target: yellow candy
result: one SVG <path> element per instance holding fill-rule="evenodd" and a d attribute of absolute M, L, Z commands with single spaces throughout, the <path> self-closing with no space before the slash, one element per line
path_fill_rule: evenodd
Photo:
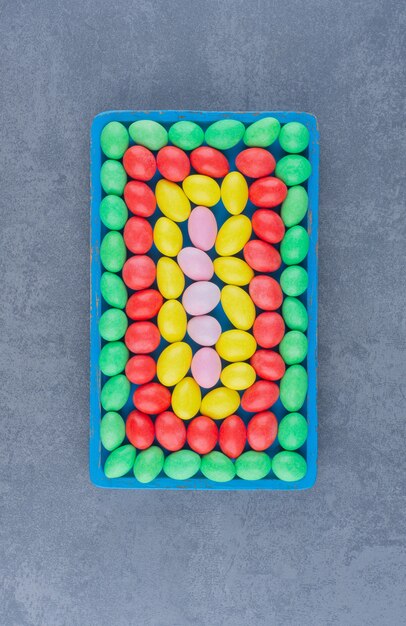
<path fill-rule="evenodd" d="M 256 314 L 255 306 L 248 293 L 238 286 L 230 285 L 226 285 L 221 292 L 221 304 L 226 315 L 235 328 L 243 330 L 247 330 L 251 328 L 255 320 Z"/>
<path fill-rule="evenodd" d="M 184 290 L 185 280 L 183 273 L 177 263 L 172 258 L 162 257 L 157 261 L 157 281 L 158 289 L 165 299 L 175 299 L 179 297 Z"/>
<path fill-rule="evenodd" d="M 160 355 L 157 362 L 157 376 L 159 381 L 164 385 L 169 387 L 177 384 L 185 377 L 190 367 L 192 359 L 192 349 L 186 342 L 174 342 L 163 350 Z"/>
<path fill-rule="evenodd" d="M 248 185 L 243 175 L 239 172 L 233 171 L 226 175 L 221 186 L 221 199 L 227 211 L 233 215 L 238 215 L 245 209 L 248 199 Z"/>
<path fill-rule="evenodd" d="M 183 240 L 182 232 L 175 222 L 166 217 L 162 217 L 157 220 L 154 228 L 153 235 L 155 245 L 162 254 L 169 257 L 176 257 L 182 248 Z"/>
<path fill-rule="evenodd" d="M 256 379 L 256 373 L 253 367 L 249 364 L 245 362 L 237 362 L 229 365 L 224 368 L 221 374 L 220 379 L 223 385 L 229 389 L 240 390 L 244 390 L 252 386 Z"/>
<path fill-rule="evenodd" d="M 240 404 L 240 397 L 237 391 L 224 387 L 219 387 L 209 392 L 203 399 L 201 405 L 201 414 L 217 420 L 222 419 L 234 413 L 238 408 Z"/>
<path fill-rule="evenodd" d="M 181 303 L 177 300 L 167 300 L 162 306 L 158 313 L 157 322 L 159 330 L 163 338 L 170 343 L 182 341 L 186 333 L 187 325 L 187 315 Z"/>
<path fill-rule="evenodd" d="M 199 386 L 192 377 L 186 377 L 176 385 L 172 393 L 172 408 L 174 413 L 183 420 L 188 420 L 195 416 L 199 411 L 201 403 L 201 391 Z"/>
<path fill-rule="evenodd" d="M 214 179 L 204 175 L 197 174 L 195 175 L 191 175 L 185 178 L 182 184 L 185 194 L 194 204 L 209 207 L 214 206 L 220 199 L 220 188 L 218 184 Z"/>
<path fill-rule="evenodd" d="M 161 178 L 156 185 L 155 192 L 157 203 L 162 213 L 167 217 L 177 222 L 182 222 L 189 218 L 191 207 L 189 200 L 186 196 L 181 187 L 175 183 Z"/>
<path fill-rule="evenodd" d="M 246 285 L 250 282 L 254 275 L 252 268 L 244 261 L 240 258 L 231 256 L 232 257 L 217 257 L 213 262 L 215 274 L 225 283 L 233 285 L 237 285 L 241 286 Z"/>
<path fill-rule="evenodd" d="M 249 240 L 252 232 L 252 227 L 250 219 L 244 215 L 235 215 L 226 220 L 220 229 L 216 238 L 215 249 L 220 256 L 232 256 L 239 252 Z"/>
<path fill-rule="evenodd" d="M 230 362 L 235 362 L 248 360 L 254 353 L 257 345 L 254 337 L 250 334 L 242 330 L 233 330 L 235 329 L 223 332 L 216 344 L 216 349 L 221 358 Z"/>

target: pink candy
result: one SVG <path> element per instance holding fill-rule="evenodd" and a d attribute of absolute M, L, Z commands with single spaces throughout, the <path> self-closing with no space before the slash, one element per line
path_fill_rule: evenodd
<path fill-rule="evenodd" d="M 191 241 L 195 247 L 205 251 L 210 250 L 214 245 L 217 234 L 217 223 L 214 215 L 212 211 L 206 207 L 200 206 L 196 206 L 192 211 L 188 220 L 188 230 Z"/>
<path fill-rule="evenodd" d="M 219 338 L 222 331 L 221 325 L 216 318 L 208 315 L 202 315 L 190 319 L 187 326 L 187 331 L 192 340 L 203 346 L 211 346 L 215 344 Z"/>
<path fill-rule="evenodd" d="M 202 250 L 192 247 L 185 247 L 179 253 L 177 259 L 179 265 L 185 275 L 195 281 L 209 281 L 212 277 L 214 273 L 213 264 L 209 256 Z"/>
<path fill-rule="evenodd" d="M 214 309 L 220 301 L 220 290 L 218 286 L 211 282 L 205 281 L 199 281 L 192 284 L 183 292 L 182 303 L 187 313 L 194 316 L 199 315 L 205 315 Z"/>
<path fill-rule="evenodd" d="M 217 383 L 220 377 L 221 369 L 221 360 L 217 352 L 213 348 L 205 347 L 197 351 L 193 357 L 191 365 L 191 369 L 193 377 L 198 384 L 203 388 L 211 388 Z"/>

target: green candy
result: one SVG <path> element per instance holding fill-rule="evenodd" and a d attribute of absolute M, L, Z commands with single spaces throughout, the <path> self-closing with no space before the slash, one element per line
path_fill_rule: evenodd
<path fill-rule="evenodd" d="M 117 231 L 123 229 L 128 217 L 128 210 L 122 198 L 114 195 L 109 195 L 104 197 L 100 205 L 99 213 L 101 221 L 108 229 Z"/>
<path fill-rule="evenodd" d="M 125 423 L 121 416 L 116 412 L 107 412 L 103 417 L 100 424 L 100 436 L 102 445 L 106 450 L 111 451 L 121 445 L 125 437 Z"/>
<path fill-rule="evenodd" d="M 125 126 L 119 122 L 115 121 L 112 121 L 105 126 L 101 132 L 100 141 L 101 148 L 104 154 L 110 159 L 121 159 L 129 145 L 129 135 Z"/>
<path fill-rule="evenodd" d="M 298 453 L 289 451 L 281 451 L 274 456 L 272 462 L 272 470 L 276 477 L 281 480 L 287 482 L 293 482 L 301 480 L 306 475 L 307 469 L 307 464 L 305 459 Z"/>
<path fill-rule="evenodd" d="M 120 411 L 126 403 L 130 394 L 130 383 L 124 374 L 120 374 L 108 379 L 104 385 L 101 392 L 101 405 L 105 411 Z"/>
<path fill-rule="evenodd" d="M 124 309 L 128 298 L 127 289 L 121 278 L 115 274 L 108 272 L 104 272 L 101 277 L 100 284 L 100 288 L 102 296 L 107 303 L 111 306 L 120 309 Z"/>
<path fill-rule="evenodd" d="M 280 277 L 280 284 L 283 291 L 286 295 L 296 297 L 305 292 L 308 286 L 308 276 L 307 271 L 302 267 L 297 265 L 293 265 L 286 268 L 282 273 Z"/>
<path fill-rule="evenodd" d="M 235 467 L 237 476 L 245 480 L 258 480 L 267 476 L 271 469 L 271 458 L 264 452 L 249 451 L 244 453 L 235 460 Z"/>
<path fill-rule="evenodd" d="M 122 310 L 113 308 L 103 313 L 99 321 L 99 333 L 102 338 L 107 341 L 116 341 L 120 339 L 124 336 L 128 326 L 128 320 L 126 315 Z"/>
<path fill-rule="evenodd" d="M 99 358 L 99 367 L 103 374 L 107 376 L 114 376 L 121 373 L 125 367 L 129 357 L 129 352 L 125 344 L 119 341 L 115 341 L 106 344 L 101 350 Z"/>
<path fill-rule="evenodd" d="M 285 373 L 280 382 L 280 400 L 287 411 L 292 412 L 299 411 L 304 404 L 307 392 L 308 384 L 308 378 L 306 370 L 302 365 L 296 364 L 287 368 Z"/>
<path fill-rule="evenodd" d="M 192 150 L 200 146 L 204 140 L 204 132 L 200 126 L 193 122 L 189 121 L 179 121 L 172 125 L 169 131 L 169 141 L 176 146 L 184 150 Z"/>
<path fill-rule="evenodd" d="M 308 209 L 308 195 L 306 189 L 303 187 L 298 185 L 289 188 L 285 199 L 282 204 L 281 211 L 281 217 L 286 227 L 291 227 L 300 223 L 305 216 Z"/>
<path fill-rule="evenodd" d="M 220 150 L 225 150 L 230 149 L 239 143 L 243 137 L 245 132 L 245 127 L 243 123 L 236 120 L 224 119 L 213 123 L 206 129 L 205 136 L 206 143 L 210 146 Z"/>
<path fill-rule="evenodd" d="M 207 478 L 215 482 L 227 482 L 232 480 L 236 474 L 235 467 L 231 459 L 222 453 L 217 451 L 214 451 L 203 456 L 201 463 L 201 473 Z"/>
<path fill-rule="evenodd" d="M 131 444 L 127 444 L 120 447 L 111 452 L 107 458 L 104 467 L 104 471 L 107 478 L 118 478 L 126 475 L 133 467 L 136 456 L 136 450 Z"/>
<path fill-rule="evenodd" d="M 250 125 L 246 130 L 243 139 L 244 144 L 251 147 L 267 147 L 274 143 L 274 141 L 278 138 L 280 131 L 280 122 L 275 118 L 271 117 L 267 117 L 259 120 Z"/>
<path fill-rule="evenodd" d="M 123 237 L 118 231 L 111 231 L 106 234 L 102 241 L 100 249 L 100 259 L 105 269 L 111 272 L 117 272 L 121 271 L 126 259 L 127 252 Z"/>
<path fill-rule="evenodd" d="M 158 446 L 151 446 L 151 447 L 138 453 L 133 468 L 135 478 L 141 483 L 148 483 L 154 480 L 161 472 L 164 464 L 164 453 Z"/>
<path fill-rule="evenodd" d="M 310 162 L 304 157 L 300 155 L 287 155 L 277 162 L 275 170 L 275 176 L 283 181 L 288 186 L 299 185 L 308 179 L 312 170 Z"/>
<path fill-rule="evenodd" d="M 105 193 L 119 196 L 123 195 L 124 190 L 127 180 L 127 175 L 121 162 L 110 160 L 106 160 L 103 164 L 100 171 L 100 179 L 102 187 Z"/>
<path fill-rule="evenodd" d="M 152 150 L 158 150 L 168 143 L 168 134 L 165 128 L 157 122 L 152 120 L 140 120 L 131 124 L 129 128 L 129 133 L 134 143 L 144 146 Z"/>
<path fill-rule="evenodd" d="M 306 336 L 301 331 L 293 330 L 286 333 L 279 345 L 279 351 L 284 361 L 288 366 L 302 362 L 306 358 L 308 347 L 308 341 Z"/>
<path fill-rule="evenodd" d="M 281 446 L 283 449 L 291 451 L 299 448 L 306 442 L 308 431 L 308 427 L 306 419 L 299 413 L 290 413 L 281 420 L 278 430 L 278 439 Z"/>
<path fill-rule="evenodd" d="M 307 255 L 309 247 L 309 236 L 306 230 L 301 226 L 295 226 L 287 230 L 280 246 L 280 252 L 282 260 L 286 265 L 295 265 L 301 263 Z"/>
<path fill-rule="evenodd" d="M 173 453 L 166 457 L 163 468 L 166 475 L 171 478 L 177 480 L 185 480 L 190 478 L 196 474 L 200 469 L 201 459 L 197 453 L 189 450 L 180 450 Z"/>
<path fill-rule="evenodd" d="M 290 122 L 282 126 L 279 137 L 279 141 L 280 145 L 285 152 L 294 153 L 299 153 L 304 151 L 307 147 L 309 143 L 309 139 L 310 135 L 308 129 L 303 124 L 296 122 Z"/>
<path fill-rule="evenodd" d="M 292 297 L 286 297 L 283 302 L 282 307 L 282 315 L 286 324 L 290 329 L 305 332 L 308 326 L 308 315 L 305 305 L 299 300 Z"/>

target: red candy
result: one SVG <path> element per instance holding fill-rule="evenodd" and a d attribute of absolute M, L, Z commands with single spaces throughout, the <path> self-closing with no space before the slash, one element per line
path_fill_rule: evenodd
<path fill-rule="evenodd" d="M 279 242 L 283 239 L 285 232 L 285 227 L 281 218 L 278 214 L 273 211 L 264 209 L 256 210 L 252 217 L 252 227 L 256 235 L 266 242 L 274 244 Z"/>
<path fill-rule="evenodd" d="M 143 146 L 136 145 L 129 148 L 125 153 L 123 157 L 123 165 L 125 170 L 130 177 L 142 181 L 148 181 L 153 178 L 156 171 L 156 163 L 155 158 L 152 152 Z"/>
<path fill-rule="evenodd" d="M 249 294 L 254 303 L 257 307 L 267 311 L 277 310 L 282 305 L 283 297 L 282 290 L 278 282 L 272 277 L 264 275 L 258 275 L 252 279 L 249 285 Z"/>
<path fill-rule="evenodd" d="M 149 251 L 152 246 L 153 240 L 153 232 L 150 224 L 145 218 L 134 216 L 129 219 L 124 227 L 123 236 L 126 246 L 133 254 L 144 254 Z"/>
<path fill-rule="evenodd" d="M 137 181 L 129 181 L 124 188 L 124 200 L 129 210 L 134 214 L 143 217 L 149 217 L 154 213 L 156 206 L 156 199 L 153 191 L 147 184 Z"/>
<path fill-rule="evenodd" d="M 283 377 L 286 368 L 283 360 L 280 354 L 271 350 L 259 350 L 250 358 L 250 364 L 255 370 L 258 376 L 263 379 L 273 381 L 279 380 Z"/>
<path fill-rule="evenodd" d="M 276 402 L 279 396 L 279 387 L 276 383 L 268 381 L 261 380 L 256 382 L 243 393 L 241 400 L 241 406 L 245 411 L 252 412 L 266 411 L 268 409 Z"/>
<path fill-rule="evenodd" d="M 267 176 L 272 173 L 275 168 L 276 162 L 272 154 L 263 148 L 249 148 L 244 150 L 237 155 L 235 163 L 238 170 L 247 177 L 254 178 L 259 178 Z"/>
<path fill-rule="evenodd" d="M 166 146 L 159 150 L 157 157 L 157 168 L 163 177 L 173 182 L 179 182 L 185 179 L 190 174 L 190 163 L 187 154 L 179 148 L 174 146 Z"/>
<path fill-rule="evenodd" d="M 259 272 L 275 272 L 281 266 L 281 258 L 279 252 L 270 244 L 259 239 L 253 239 L 246 244 L 243 251 L 245 260 L 252 269 Z"/>
<path fill-rule="evenodd" d="M 279 313 L 273 312 L 264 312 L 257 316 L 253 326 L 253 334 L 259 346 L 263 348 L 271 348 L 279 344 L 283 337 L 284 336 L 285 328 L 284 322 L 282 317 Z"/>
<path fill-rule="evenodd" d="M 168 388 L 156 382 L 151 382 L 137 388 L 133 395 L 133 401 L 136 408 L 140 411 L 150 414 L 155 415 L 167 410 L 171 403 L 171 394 Z"/>
<path fill-rule="evenodd" d="M 136 322 L 130 325 L 127 330 L 125 336 L 125 344 L 130 351 L 136 354 L 147 354 L 154 351 L 159 345 L 161 337 L 157 326 L 151 322 L 147 321 L 142 321 L 140 322 Z"/>
<path fill-rule="evenodd" d="M 155 279 L 156 273 L 156 267 L 154 262 L 150 257 L 143 255 L 131 256 L 125 263 L 122 270 L 122 277 L 125 284 L 130 288 L 134 290 L 138 290 L 145 289 L 151 286 Z"/>
<path fill-rule="evenodd" d="M 126 435 L 131 444 L 135 447 L 142 450 L 150 447 L 154 440 L 155 431 L 154 430 L 154 425 L 149 415 L 136 410 L 129 413 L 126 423 Z"/>
<path fill-rule="evenodd" d="M 219 444 L 220 448 L 225 455 L 231 458 L 237 458 L 243 452 L 246 441 L 246 428 L 242 419 L 236 415 L 231 415 L 224 420 L 221 425 L 219 431 Z"/>
<path fill-rule="evenodd" d="M 184 421 L 178 417 L 171 411 L 165 411 L 156 417 L 155 424 L 155 429 L 157 441 L 167 450 L 173 452 L 183 448 L 186 441 L 186 427 Z"/>
<path fill-rule="evenodd" d="M 229 171 L 229 164 L 223 153 L 209 146 L 202 146 L 192 151 L 190 155 L 190 160 L 193 168 L 200 174 L 209 176 L 215 178 L 220 178 L 225 176 Z"/>
<path fill-rule="evenodd" d="M 130 296 L 127 302 L 126 311 L 127 316 L 134 320 L 147 320 L 155 317 L 158 313 L 163 303 L 163 297 L 156 289 L 147 289 L 145 290 L 139 291 Z"/>
<path fill-rule="evenodd" d="M 266 411 L 255 414 L 248 424 L 247 429 L 247 436 L 248 442 L 251 448 L 256 451 L 263 451 L 270 447 L 276 438 L 278 429 L 278 423 L 274 414 L 269 411 Z"/>
<path fill-rule="evenodd" d="M 207 454 L 214 448 L 218 440 L 218 428 L 214 421 L 208 417 L 204 416 L 199 416 L 192 420 L 189 424 L 187 431 L 187 441 L 191 449 L 200 454 Z"/>
<path fill-rule="evenodd" d="M 265 177 L 255 181 L 249 188 L 249 198 L 252 203 L 253 204 L 258 207 L 271 208 L 280 205 L 285 199 L 287 195 L 287 187 L 280 179 L 273 177 Z"/>
<path fill-rule="evenodd" d="M 141 355 L 136 355 L 130 358 L 127 363 L 125 369 L 125 374 L 130 382 L 139 385 L 149 382 L 153 379 L 156 373 L 156 365 L 154 360 L 151 356 L 139 354 Z"/>

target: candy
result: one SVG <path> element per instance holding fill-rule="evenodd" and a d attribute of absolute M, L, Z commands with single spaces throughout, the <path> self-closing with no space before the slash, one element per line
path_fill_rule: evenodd
<path fill-rule="evenodd" d="M 187 154 L 180 149 L 174 146 L 166 146 L 159 151 L 157 155 L 157 168 L 163 177 L 173 182 L 179 182 L 189 175 L 190 171 L 190 163 Z"/>
<path fill-rule="evenodd" d="M 276 310 L 281 306 L 283 299 L 282 291 L 278 282 L 273 277 L 262 275 L 258 275 L 253 278 L 249 286 L 249 293 L 252 300 L 258 308 L 268 311 Z"/>
<path fill-rule="evenodd" d="M 256 341 L 252 335 L 242 330 L 232 330 L 223 332 L 216 344 L 216 349 L 220 356 L 222 358 L 230 362 L 235 362 L 244 361 L 250 358 L 254 353 L 256 349 Z"/>
<path fill-rule="evenodd" d="M 115 412 L 107 412 L 103 417 L 100 424 L 100 437 L 102 445 L 106 450 L 111 451 L 120 446 L 125 438 L 125 423 L 119 413 Z"/>
<path fill-rule="evenodd" d="M 141 412 L 148 414 L 156 415 L 165 411 L 170 407 L 171 401 L 171 394 L 168 388 L 158 383 L 150 382 L 137 388 L 133 395 L 134 406 Z"/>
<path fill-rule="evenodd" d="M 250 360 L 250 363 L 255 370 L 258 376 L 263 379 L 272 381 L 276 381 L 281 379 L 285 372 L 285 364 L 280 354 L 271 350 L 257 350 Z"/>
<path fill-rule="evenodd" d="M 151 225 L 144 217 L 134 216 L 128 220 L 125 226 L 123 234 L 125 245 L 133 254 L 144 254 L 149 251 L 152 246 L 153 240 L 153 233 Z"/>
<path fill-rule="evenodd" d="M 194 452 L 189 450 L 180 450 L 167 456 L 164 463 L 164 473 L 170 478 L 177 480 L 185 480 L 191 478 L 199 471 L 201 462 L 200 456 Z"/>
<path fill-rule="evenodd" d="M 248 146 L 259 147 L 268 147 L 278 138 L 281 126 L 278 120 L 272 117 L 265 117 L 251 124 L 246 130 L 243 139 L 244 143 Z"/>
<path fill-rule="evenodd" d="M 151 120 L 140 120 L 131 124 L 129 128 L 129 133 L 134 143 L 139 144 L 148 148 L 151 150 L 158 150 L 168 143 L 168 134 L 165 128 L 160 124 Z"/>
<path fill-rule="evenodd" d="M 155 432 L 154 425 L 149 415 L 137 410 L 134 410 L 128 415 L 126 423 L 126 435 L 131 444 L 136 448 L 142 450 L 150 447 L 154 440 Z"/>
<path fill-rule="evenodd" d="M 151 151 L 140 145 L 129 147 L 129 149 L 125 152 L 123 159 L 123 163 L 125 171 L 131 178 L 142 181 L 148 181 L 152 179 L 156 171 L 156 161 L 154 156 Z"/>
<path fill-rule="evenodd" d="M 279 396 L 279 388 L 277 384 L 273 382 L 263 380 L 259 380 L 244 392 L 241 399 L 241 405 L 244 410 L 250 412 L 258 412 L 265 411 L 271 407 L 277 400 Z"/>
<path fill-rule="evenodd" d="M 249 148 L 237 154 L 236 161 L 236 168 L 241 171 L 244 176 L 252 178 L 260 178 L 268 176 L 274 171 L 276 162 L 272 154 L 266 150 L 259 148 Z"/>
<path fill-rule="evenodd" d="M 238 408 L 240 404 L 240 397 L 237 391 L 222 387 L 218 387 L 209 392 L 203 399 L 201 405 L 201 413 L 214 419 L 220 420 L 234 413 Z"/>
<path fill-rule="evenodd" d="M 129 357 L 129 351 L 123 342 L 119 341 L 110 342 L 105 345 L 100 352 L 99 359 L 99 367 L 102 373 L 108 376 L 114 376 L 121 373 L 125 367 Z"/>
<path fill-rule="evenodd" d="M 278 430 L 278 439 L 281 446 L 286 450 L 292 451 L 301 447 L 306 442 L 308 431 L 308 427 L 306 419 L 299 413 L 289 413 L 280 422 Z"/>
<path fill-rule="evenodd" d="M 101 202 L 99 212 L 102 223 L 110 230 L 121 230 L 124 226 L 127 220 L 128 215 L 128 211 L 124 201 L 120 197 L 113 195 L 109 195 L 104 197 Z"/>
<path fill-rule="evenodd" d="M 200 349 L 194 354 L 191 365 L 191 369 L 193 377 L 200 387 L 205 388 L 212 388 L 218 381 L 220 377 L 221 367 L 221 361 L 216 351 L 213 348 L 205 347 Z"/>
<path fill-rule="evenodd" d="M 208 145 L 221 150 L 226 150 L 230 149 L 239 143 L 243 137 L 245 130 L 244 124 L 240 121 L 228 119 L 222 119 L 224 120 L 219 120 L 211 124 L 207 129 L 205 133 L 205 140 Z"/>
<path fill-rule="evenodd" d="M 182 222 L 189 218 L 191 210 L 190 202 L 181 187 L 175 183 L 164 179 L 162 179 L 157 182 L 155 190 L 156 200 L 161 212 L 167 217 L 177 222 Z"/>
<path fill-rule="evenodd" d="M 157 440 L 164 448 L 172 452 L 179 450 L 183 447 L 186 441 L 186 428 L 184 422 L 171 411 L 165 411 L 156 417 L 155 424 L 155 432 Z"/>
<path fill-rule="evenodd" d="M 215 422 L 211 419 L 205 416 L 200 416 L 195 418 L 189 423 L 187 431 L 187 441 L 190 448 L 199 454 L 206 454 L 212 451 L 218 440 L 218 428 Z"/>
<path fill-rule="evenodd" d="M 233 215 L 238 215 L 245 209 L 248 199 L 248 185 L 243 175 L 236 171 L 228 173 L 223 180 L 221 187 L 221 199 L 227 211 Z"/>
<path fill-rule="evenodd" d="M 280 145 L 285 152 L 294 153 L 299 153 L 304 151 L 307 147 L 309 143 L 309 139 L 310 135 L 308 129 L 303 124 L 296 122 L 290 122 L 283 125 L 280 132 L 279 139 Z"/>
<path fill-rule="evenodd" d="M 133 467 L 136 456 L 136 451 L 133 445 L 127 444 L 112 451 L 107 458 L 104 467 L 104 472 L 107 478 L 118 478 L 126 475 Z"/>
<path fill-rule="evenodd" d="M 246 480 L 259 480 L 268 475 L 271 469 L 271 460 L 267 454 L 263 452 L 249 451 L 244 453 L 236 459 L 235 463 L 236 475 L 240 478 Z"/>
<path fill-rule="evenodd" d="M 233 462 L 226 456 L 220 452 L 214 451 L 202 457 L 201 466 L 201 472 L 206 478 L 215 482 L 230 482 L 234 477 L 236 472 Z"/>
<path fill-rule="evenodd" d="M 191 166 L 200 174 L 209 176 L 213 178 L 223 178 L 229 171 L 229 164 L 224 154 L 213 148 L 208 146 L 203 146 L 194 150 L 190 155 Z"/>
<path fill-rule="evenodd" d="M 248 293 L 238 286 L 232 285 L 226 285 L 221 292 L 221 302 L 224 311 L 227 317 L 235 328 L 242 330 L 247 330 L 251 328 L 254 322 L 256 314 L 255 306 Z"/>
<path fill-rule="evenodd" d="M 158 288 L 165 299 L 175 299 L 179 297 L 183 291 L 185 284 L 185 278 L 179 266 L 173 259 L 166 257 L 161 257 L 157 262 L 156 276 Z"/>
<path fill-rule="evenodd" d="M 130 390 L 130 384 L 126 377 L 122 374 L 119 374 L 108 379 L 102 388 L 101 393 L 101 405 L 105 411 L 120 411 L 124 406 L 129 398 Z"/>
<path fill-rule="evenodd" d="M 306 158 L 300 155 L 287 155 L 278 161 L 276 165 L 275 174 L 279 179 L 289 186 L 299 185 L 309 178 L 311 174 L 311 164 Z"/>
<path fill-rule="evenodd" d="M 263 348 L 271 348 L 279 344 L 283 337 L 285 329 L 283 318 L 276 312 L 272 311 L 259 314 L 254 323 L 253 332 L 256 342 Z"/>
<path fill-rule="evenodd" d="M 287 411 L 292 412 L 299 411 L 303 405 L 306 397 L 308 384 L 308 377 L 305 369 L 302 365 L 296 364 L 287 368 L 287 369 L 280 383 L 280 398 L 283 405 Z"/>
<path fill-rule="evenodd" d="M 206 207 L 200 206 L 196 206 L 191 213 L 188 222 L 188 232 L 192 243 L 195 247 L 205 251 L 210 250 L 214 245 L 217 234 L 217 224 L 216 219 L 212 211 Z"/>
<path fill-rule="evenodd" d="M 255 383 L 256 373 L 253 367 L 247 363 L 243 362 L 236 362 L 225 367 L 222 372 L 220 378 L 223 385 L 231 389 L 240 390 L 246 389 Z"/>
<path fill-rule="evenodd" d="M 214 259 L 213 264 L 215 273 L 224 283 L 241 286 L 248 284 L 254 276 L 254 273 L 250 267 L 241 258 L 231 256 L 229 257 L 222 257 Z"/>
<path fill-rule="evenodd" d="M 127 175 L 120 161 L 107 160 L 101 165 L 100 178 L 101 185 L 105 193 L 120 196 L 123 194 L 124 188 L 127 181 Z"/>
<path fill-rule="evenodd" d="M 157 327 L 152 322 L 146 321 L 134 322 L 129 326 L 125 335 L 125 343 L 130 351 L 136 354 L 147 354 L 155 350 L 159 346 L 160 340 L 160 334 Z"/>
<path fill-rule="evenodd" d="M 156 269 L 154 261 L 150 257 L 143 255 L 137 255 L 129 258 L 125 263 L 123 267 L 122 274 L 124 282 L 128 287 L 134 290 L 138 290 L 145 289 L 151 286 L 155 279 L 156 273 Z"/>
<path fill-rule="evenodd" d="M 252 230 L 251 220 L 246 215 L 235 215 L 226 220 L 221 227 L 218 233 L 215 245 L 216 252 L 221 256 L 231 256 L 237 254 L 245 245 L 250 238 Z"/>
<path fill-rule="evenodd" d="M 176 385 L 181 380 L 185 377 L 190 367 L 192 359 L 192 351 L 189 345 L 184 342 L 175 342 L 166 347 L 161 353 L 157 362 L 157 376 L 159 381 L 167 387 Z"/>
<path fill-rule="evenodd" d="M 149 217 L 154 213 L 156 206 L 156 201 L 154 193 L 147 184 L 139 181 L 130 181 L 125 185 L 124 192 L 124 199 L 128 208 L 132 213 L 141 217 Z"/>
<path fill-rule="evenodd" d="M 236 415 L 231 415 L 222 422 L 219 431 L 219 445 L 222 452 L 231 458 L 238 458 L 244 449 L 246 441 L 246 427 L 242 419 Z"/>
<path fill-rule="evenodd" d="M 181 250 L 183 242 L 183 235 L 178 225 L 170 219 L 166 217 L 160 217 L 157 221 L 154 227 L 153 236 L 155 245 L 162 254 L 169 257 L 175 257 Z"/>
<path fill-rule="evenodd" d="M 220 188 L 218 184 L 214 179 L 204 175 L 194 174 L 185 178 L 182 184 L 183 189 L 186 195 L 194 204 L 201 205 L 208 207 L 214 206 L 220 199 Z"/>
<path fill-rule="evenodd" d="M 305 258 L 308 252 L 309 246 L 309 236 L 306 230 L 301 226 L 295 226 L 287 230 L 280 246 L 280 251 L 283 262 L 287 265 L 293 265 L 301 263 Z"/>
<path fill-rule="evenodd" d="M 307 469 L 307 464 L 304 458 L 299 453 L 288 451 L 282 451 L 277 453 L 272 460 L 272 470 L 276 477 L 283 481 L 290 482 L 299 481 L 306 475 Z"/>
<path fill-rule="evenodd" d="M 172 408 L 175 414 L 182 419 L 187 420 L 192 418 L 198 413 L 201 403 L 201 391 L 199 386 L 192 377 L 186 377 L 178 383 L 175 387 L 172 394 Z"/>
<path fill-rule="evenodd" d="M 208 313 L 216 307 L 220 300 L 220 289 L 214 283 L 206 281 L 199 281 L 191 284 L 184 292 L 182 299 L 182 303 L 187 313 L 191 315 L 203 315 Z"/>
<path fill-rule="evenodd" d="M 157 315 L 163 303 L 162 295 L 156 289 L 146 289 L 137 292 L 131 295 L 127 302 L 126 309 L 126 313 L 132 320 L 141 321 L 151 319 Z"/>
<path fill-rule="evenodd" d="M 99 321 L 99 333 L 102 338 L 107 341 L 117 341 L 123 337 L 128 327 L 128 321 L 124 311 L 117 309 L 108 309 L 101 317 Z"/>
<path fill-rule="evenodd" d="M 199 125 L 193 122 L 184 120 L 185 121 L 179 121 L 172 125 L 169 131 L 169 140 L 176 146 L 185 150 L 193 150 L 202 144 L 204 140 L 204 132 Z"/>
<path fill-rule="evenodd" d="M 220 336 L 221 332 L 221 326 L 217 319 L 208 315 L 204 315 L 200 316 L 192 317 L 187 324 L 187 331 L 191 339 L 201 346 L 211 346 L 215 344 Z"/>
<path fill-rule="evenodd" d="M 181 303 L 176 300 L 167 300 L 161 308 L 158 314 L 157 324 L 160 332 L 163 338 L 170 343 L 182 341 L 186 333 L 187 319 L 186 313 Z"/>
<path fill-rule="evenodd" d="M 212 278 L 214 271 L 212 261 L 205 251 L 192 247 L 184 247 L 179 253 L 177 259 L 179 265 L 185 275 L 195 281 L 208 281 Z"/>
<path fill-rule="evenodd" d="M 276 438 L 278 430 L 278 423 L 274 414 L 269 411 L 264 411 L 258 413 L 252 417 L 247 426 L 247 437 L 249 445 L 253 450 L 260 451 L 264 451 L 272 445 Z"/>
<path fill-rule="evenodd" d="M 127 290 L 125 285 L 121 278 L 115 274 L 108 272 L 104 272 L 101 277 L 100 284 L 100 288 L 101 294 L 105 301 L 111 306 L 120 309 L 124 309 L 127 301 Z"/>
<path fill-rule="evenodd" d="M 164 453 L 158 446 L 152 446 L 146 450 L 141 451 L 136 457 L 133 470 L 136 480 L 141 483 L 147 483 L 151 482 L 159 475 L 162 470 L 164 462 Z"/>
<path fill-rule="evenodd" d="M 126 259 L 126 249 L 122 234 L 116 231 L 111 231 L 106 234 L 103 239 L 100 248 L 100 259 L 105 269 L 111 272 L 119 272 L 122 268 Z"/>
<path fill-rule="evenodd" d="M 306 189 L 301 186 L 293 186 L 288 189 L 287 197 L 285 199 L 282 204 L 281 211 L 281 217 L 286 227 L 291 227 L 300 223 L 305 216 L 308 208 L 308 197 Z"/>
<path fill-rule="evenodd" d="M 274 177 L 266 177 L 255 181 L 249 188 L 249 199 L 255 206 L 263 208 L 271 208 L 281 204 L 286 197 L 287 193 L 287 187 L 282 181 Z"/>
<path fill-rule="evenodd" d="M 156 376 L 156 365 L 154 359 L 148 355 L 135 355 L 128 360 L 125 369 L 125 373 L 129 381 L 138 385 L 144 384 L 149 382 Z"/>
<path fill-rule="evenodd" d="M 263 209 L 259 209 L 252 215 L 252 228 L 257 236 L 261 239 L 272 244 L 279 243 L 283 238 L 285 231 L 284 225 L 279 215 L 274 211 Z"/>
<path fill-rule="evenodd" d="M 274 272 L 279 269 L 281 262 L 281 258 L 279 252 L 270 244 L 259 239 L 249 241 L 244 247 L 244 252 L 243 250 L 244 257 L 249 266 L 256 271 L 261 272 Z"/>
<path fill-rule="evenodd" d="M 103 152 L 109 159 L 121 159 L 129 144 L 129 137 L 128 132 L 125 126 L 119 122 L 113 121 L 107 124 L 103 129 L 100 136 L 100 145 Z"/>
<path fill-rule="evenodd" d="M 308 286 L 308 276 L 307 272 L 302 266 L 293 265 L 286 268 L 281 274 L 280 279 L 281 288 L 286 295 L 294 297 L 298 296 L 305 292 Z"/>
<path fill-rule="evenodd" d="M 293 330 L 286 333 L 279 346 L 279 350 L 280 354 L 287 365 L 297 364 L 303 361 L 307 355 L 308 343 L 306 336 L 301 331 Z"/>

